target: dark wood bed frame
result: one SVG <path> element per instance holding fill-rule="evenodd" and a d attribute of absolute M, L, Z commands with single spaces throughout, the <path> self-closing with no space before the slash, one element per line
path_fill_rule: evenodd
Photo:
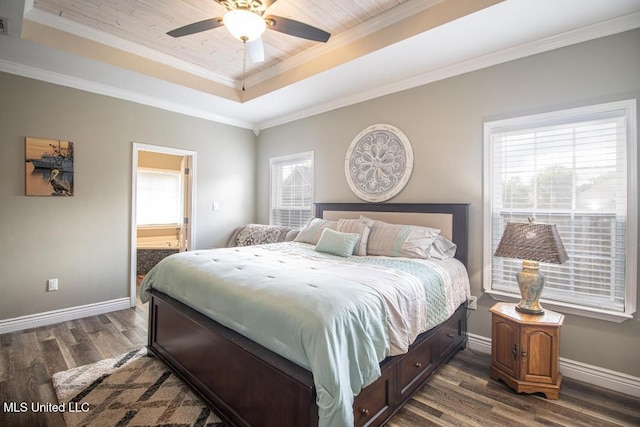
<path fill-rule="evenodd" d="M 204 399 L 226 423 L 237 426 L 270 426 L 313 427 L 318 425 L 318 411 L 312 374 L 303 368 L 231 330 L 161 292 L 152 289 L 149 310 L 148 348 Z M 466 304 L 462 304 L 447 321 L 419 336 L 406 354 L 387 358 L 381 364 L 381 377 L 359 393 L 354 403 L 355 426 L 379 426 L 388 421 L 440 366 L 447 362 L 457 351 L 466 347 Z M 467 265 L 468 204 L 412 204 L 316 203 L 316 217 L 323 217 L 323 211 L 348 211 L 421 212 L 449 213 L 453 215 L 453 240 L 458 246 L 456 257 Z"/>

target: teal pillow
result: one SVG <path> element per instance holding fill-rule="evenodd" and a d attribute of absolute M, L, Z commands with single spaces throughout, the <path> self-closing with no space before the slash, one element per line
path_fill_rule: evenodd
<path fill-rule="evenodd" d="M 328 253 L 343 257 L 347 257 L 352 255 L 355 246 L 360 239 L 361 235 L 356 233 L 342 233 L 326 227 L 322 232 L 322 234 L 315 248 L 316 251 Z"/>

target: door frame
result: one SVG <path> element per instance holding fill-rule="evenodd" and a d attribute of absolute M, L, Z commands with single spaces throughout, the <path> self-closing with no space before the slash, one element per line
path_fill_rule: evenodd
<path fill-rule="evenodd" d="M 137 207 L 137 184 L 138 152 L 145 151 L 182 156 L 189 158 L 189 173 L 184 186 L 190 194 L 186 195 L 185 212 L 189 219 L 186 251 L 196 247 L 195 236 L 195 232 L 196 174 L 196 168 L 197 152 L 182 149 L 139 143 L 134 142 L 132 150 L 132 185 L 130 239 L 130 306 L 135 307 L 136 303 L 137 273 L 137 229 L 136 225 Z"/>

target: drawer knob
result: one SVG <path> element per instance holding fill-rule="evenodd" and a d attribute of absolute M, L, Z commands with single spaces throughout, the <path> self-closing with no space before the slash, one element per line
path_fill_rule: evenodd
<path fill-rule="evenodd" d="M 422 368 L 422 363 L 418 362 L 417 362 L 414 364 L 415 368 Z"/>
<path fill-rule="evenodd" d="M 453 338 L 451 339 L 455 338 L 455 335 L 451 333 L 447 333 L 446 336 L 449 338 Z"/>
<path fill-rule="evenodd" d="M 360 414 L 365 417 L 369 417 L 370 413 L 368 409 L 363 409 L 365 408 L 361 409 Z"/>

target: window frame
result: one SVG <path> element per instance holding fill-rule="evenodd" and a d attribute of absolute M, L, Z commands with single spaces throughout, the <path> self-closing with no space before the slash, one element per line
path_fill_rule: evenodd
<path fill-rule="evenodd" d="M 620 323 L 631 318 L 636 311 L 638 290 L 637 271 L 638 215 L 637 211 L 638 195 L 637 120 L 636 98 L 598 104 L 494 121 L 484 122 L 483 151 L 484 156 L 483 169 L 483 272 L 483 290 L 496 300 L 516 302 L 521 298 L 519 294 L 492 288 L 493 249 L 492 244 L 493 226 L 492 222 L 493 202 L 492 194 L 493 188 L 492 175 L 493 169 L 492 146 L 491 136 L 501 130 L 513 128 L 538 127 L 542 124 L 550 125 L 556 122 L 567 123 L 578 120 L 583 116 L 589 116 L 606 111 L 621 110 L 626 111 L 627 164 L 626 240 L 625 255 L 625 303 L 624 312 L 608 310 L 584 306 L 573 303 L 547 300 L 544 297 L 540 300 L 544 307 L 552 310 Z"/>
<path fill-rule="evenodd" d="M 311 201 L 309 209 L 310 214 L 310 218 L 312 218 L 314 214 L 314 203 L 315 199 L 314 194 L 315 190 L 314 179 L 315 172 L 314 155 L 314 150 L 282 156 L 272 157 L 269 160 L 270 167 L 269 172 L 269 224 L 274 224 L 274 217 L 273 212 L 274 208 L 273 203 L 274 199 L 273 195 L 274 189 L 274 167 L 279 165 L 299 163 L 303 161 L 310 161 L 311 165 L 311 175 L 310 179 L 311 189 L 310 199 Z M 301 224 L 300 228 L 304 227 L 305 224 Z M 296 227 L 288 226 L 292 228 L 298 228 Z"/>

